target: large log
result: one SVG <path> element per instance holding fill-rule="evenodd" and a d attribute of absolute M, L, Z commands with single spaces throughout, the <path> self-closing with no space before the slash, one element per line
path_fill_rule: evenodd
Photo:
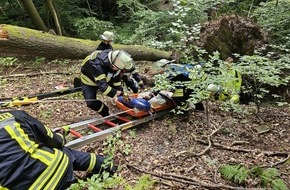
<path fill-rule="evenodd" d="M 43 57 L 51 59 L 82 59 L 95 50 L 100 41 L 96 41 L 73 38 L 55 35 L 36 30 L 26 28 L 12 25 L 1 24 L 0 27 L 0 54 L 11 55 L 11 56 L 16 55 Z M 113 44 L 114 49 L 122 49 L 126 51 L 132 55 L 133 59 L 137 61 L 140 60 L 155 61 L 161 59 L 170 59 L 172 53 L 167 51 L 163 51 L 156 49 L 138 45 L 129 45 Z"/>

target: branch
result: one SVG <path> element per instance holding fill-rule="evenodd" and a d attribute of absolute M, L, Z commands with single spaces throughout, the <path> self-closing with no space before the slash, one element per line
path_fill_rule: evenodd
<path fill-rule="evenodd" d="M 214 130 L 211 134 L 207 136 L 208 146 L 202 151 L 198 153 L 196 153 L 189 151 L 182 151 L 176 154 L 176 156 L 180 156 L 182 154 L 189 154 L 189 156 L 201 156 L 208 152 L 212 145 L 212 141 L 211 139 L 213 135 L 219 131 L 226 121 L 224 121 L 219 127 Z"/>
<path fill-rule="evenodd" d="M 43 75 L 58 74 L 70 75 L 73 73 L 59 72 L 40 72 L 42 73 L 38 73 L 22 74 L 17 74 L 5 76 L 0 76 L 0 80 L 2 78 L 22 77 L 29 77 Z"/>
<path fill-rule="evenodd" d="M 241 190 L 245 190 L 249 188 L 245 188 L 229 186 L 221 184 L 207 183 L 196 178 L 192 177 L 188 177 L 179 175 L 172 173 L 162 173 L 160 172 L 156 173 L 148 171 L 143 170 L 132 165 L 128 165 L 126 166 L 142 173 L 150 174 L 151 175 L 160 178 L 178 182 L 181 183 L 192 184 L 190 185 L 200 186 L 212 189 L 226 189 Z"/>
<path fill-rule="evenodd" d="M 277 156 L 286 157 L 285 159 L 276 163 L 270 165 L 266 165 L 263 167 L 269 167 L 267 166 L 273 167 L 286 162 L 289 158 L 290 160 L 290 153 L 286 152 L 272 151 L 266 151 L 255 149 L 247 149 L 232 147 L 223 145 L 219 143 L 214 143 L 213 141 L 212 145 L 220 149 L 237 152 L 251 153 L 255 153 L 262 154 L 266 156 Z M 202 140 L 195 140 L 203 144 L 209 144 L 209 143 Z"/>

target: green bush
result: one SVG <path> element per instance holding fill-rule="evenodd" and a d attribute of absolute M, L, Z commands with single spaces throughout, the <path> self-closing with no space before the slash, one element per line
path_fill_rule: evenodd
<path fill-rule="evenodd" d="M 290 0 L 283 0 L 279 1 L 274 0 L 264 3 L 262 3 L 261 6 L 254 11 L 253 16 L 257 21 L 260 24 L 270 33 L 272 40 L 273 43 L 277 44 L 284 45 L 288 48 L 290 48 Z"/>

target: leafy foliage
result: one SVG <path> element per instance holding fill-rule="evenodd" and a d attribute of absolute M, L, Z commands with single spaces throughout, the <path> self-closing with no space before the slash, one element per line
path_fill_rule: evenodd
<path fill-rule="evenodd" d="M 246 167 L 239 165 L 225 165 L 221 167 L 219 171 L 225 179 L 230 180 L 236 183 L 241 184 L 245 182 L 249 174 L 248 175 L 248 171 Z"/>
<path fill-rule="evenodd" d="M 103 33 L 103 31 L 107 30 L 112 31 L 113 29 L 114 28 L 112 23 L 104 21 L 97 20 L 95 17 L 86 17 L 88 18 L 80 19 L 76 19 L 74 23 L 74 26 L 77 33 L 79 37 L 86 39 L 97 40 L 99 39 L 99 35 Z"/>
<path fill-rule="evenodd" d="M 233 182 L 239 184 L 245 183 L 248 177 L 249 178 L 258 177 L 261 181 L 263 187 L 271 187 L 275 190 L 287 190 L 288 188 L 284 181 L 280 178 L 280 174 L 279 171 L 275 168 L 270 168 L 264 169 L 260 167 L 256 166 L 250 170 L 244 166 L 237 164 L 239 165 L 227 165 L 229 164 L 222 166 L 219 170 L 219 171 L 224 178 Z"/>
<path fill-rule="evenodd" d="M 257 19 L 258 23 L 259 23 L 271 34 L 272 40 L 274 43 L 279 44 L 284 44 L 286 48 L 290 48 L 290 13 L 289 15 L 290 9 L 290 0 L 283 0 L 279 1 L 274 0 L 264 3 L 262 3 L 261 6 L 254 11 L 253 17 Z"/>
<path fill-rule="evenodd" d="M 260 178 L 264 187 L 268 187 L 270 186 L 275 190 L 287 190 L 288 188 L 285 183 L 280 177 L 280 175 L 279 171 L 275 168 L 261 169 L 263 168 L 257 167 L 253 167 L 255 168 L 251 169 L 251 173 L 252 173 L 256 176 Z"/>

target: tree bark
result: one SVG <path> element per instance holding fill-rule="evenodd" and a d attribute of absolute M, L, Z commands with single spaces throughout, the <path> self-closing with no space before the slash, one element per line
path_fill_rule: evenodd
<path fill-rule="evenodd" d="M 48 30 L 40 16 L 37 10 L 34 5 L 33 1 L 31 0 L 21 0 L 22 3 L 25 9 L 35 26 L 38 30 L 47 31 L 48 31 Z"/>
<path fill-rule="evenodd" d="M 43 57 L 51 59 L 83 59 L 92 52 L 95 51 L 100 41 L 96 41 L 73 38 L 61 36 L 54 35 L 44 32 L 27 28 L 4 24 L 0 26 L 0 53 L 11 56 L 16 55 L 32 56 L 39 57 Z M 113 44 L 115 50 L 120 49 L 124 50 L 131 54 L 133 59 L 137 61 L 140 60 L 155 61 L 161 59 L 171 59 L 172 52 L 158 50 L 156 49 L 138 45 L 129 45 Z"/>

